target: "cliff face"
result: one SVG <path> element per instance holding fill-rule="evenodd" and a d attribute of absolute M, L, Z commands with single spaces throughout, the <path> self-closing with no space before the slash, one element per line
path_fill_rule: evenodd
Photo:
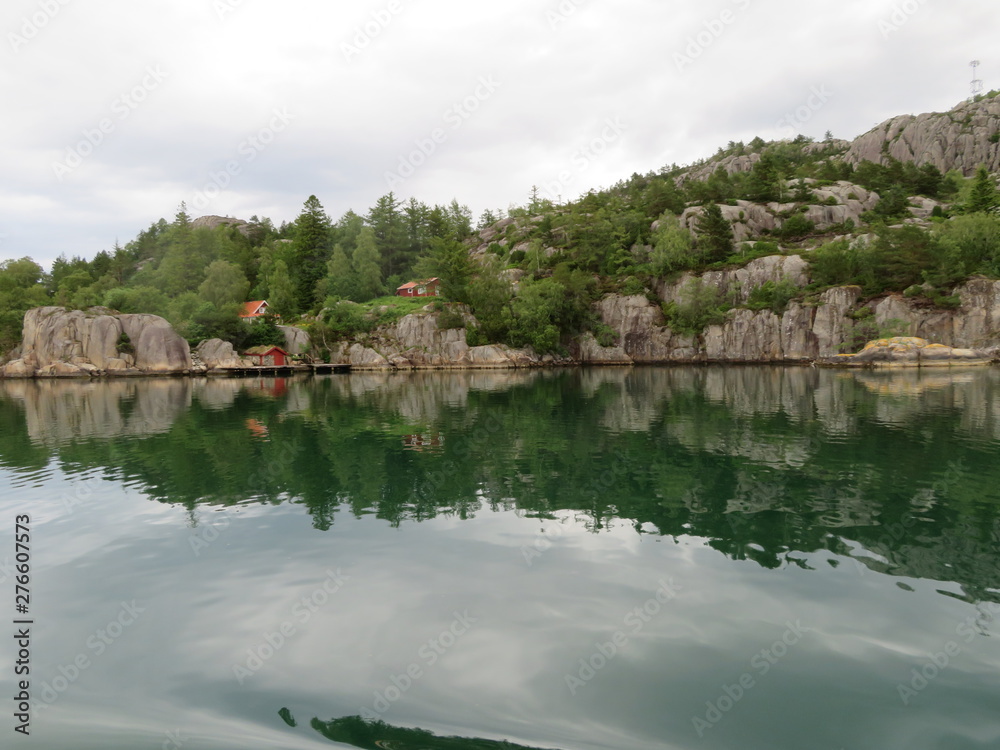
<path fill-rule="evenodd" d="M 855 310 L 861 293 L 858 286 L 828 288 L 814 306 L 793 301 L 780 316 L 769 310 L 734 309 L 723 324 L 708 326 L 699 337 L 681 337 L 669 331 L 660 307 L 643 296 L 608 296 L 596 306 L 603 323 L 619 333 L 619 346 L 602 348 L 590 336 L 579 352 L 580 361 L 595 363 L 638 363 L 687 361 L 744 362 L 805 362 L 837 355 L 854 337 L 856 322 L 847 314 Z M 973 278 L 956 290 L 962 305 L 953 311 L 922 307 L 899 295 L 891 295 L 869 306 L 872 314 L 867 318 L 875 328 L 898 328 L 901 335 L 918 336 L 949 347 L 994 351 L 1000 350 L 1000 281 Z M 725 291 L 734 280 L 725 274 L 706 274 L 702 280 Z M 675 297 L 679 284 L 663 286 L 660 295 L 669 301 Z M 775 258 L 765 258 L 762 267 L 780 268 Z M 748 284 L 740 288 L 744 294 L 753 286 Z M 781 260 L 794 265 L 793 256 Z"/>
<path fill-rule="evenodd" d="M 991 141 L 995 133 L 1000 132 L 1000 97 L 983 99 L 978 102 L 966 102 L 945 113 L 927 113 L 916 116 L 906 115 L 891 118 L 853 141 L 844 158 L 848 163 L 857 164 L 865 160 L 883 164 L 888 157 L 921 165 L 932 163 L 941 170 L 959 169 L 967 176 L 971 175 L 980 164 L 985 164 L 992 173 L 1000 170 L 1000 144 Z"/>
<path fill-rule="evenodd" d="M 176 333 L 165 319 L 152 315 L 114 314 L 102 308 L 93 308 L 88 311 L 69 311 L 57 306 L 31 309 L 25 315 L 20 356 L 0 369 L 0 375 L 11 377 L 55 377 L 109 374 L 171 374 L 187 372 L 193 367 L 188 343 Z"/>
<path fill-rule="evenodd" d="M 359 369 L 456 367 L 461 368 L 509 368 L 540 365 L 554 360 L 537 357 L 533 352 L 497 345 L 470 347 L 466 342 L 466 328 L 439 329 L 437 314 L 427 312 L 407 315 L 391 326 L 378 330 L 365 344 L 344 342 L 331 352 L 331 363 L 348 364 Z M 475 319 L 466 312 L 464 316 L 467 324 L 476 325 Z"/>

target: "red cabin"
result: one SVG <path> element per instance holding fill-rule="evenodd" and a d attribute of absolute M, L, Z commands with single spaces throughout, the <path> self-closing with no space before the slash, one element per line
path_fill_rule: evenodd
<path fill-rule="evenodd" d="M 258 346 L 247 350 L 243 355 L 256 359 L 256 366 L 265 367 L 283 367 L 288 364 L 287 360 L 291 355 L 279 346 Z"/>
<path fill-rule="evenodd" d="M 440 295 L 440 279 L 436 277 L 430 279 L 410 282 L 397 288 L 396 292 L 397 296 L 408 297 L 427 297 Z"/>

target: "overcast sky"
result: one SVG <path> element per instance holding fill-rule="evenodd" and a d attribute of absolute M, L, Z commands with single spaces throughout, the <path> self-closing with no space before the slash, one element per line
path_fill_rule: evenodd
<path fill-rule="evenodd" d="M 61 253 L 91 257 L 188 203 L 191 215 L 268 216 L 277 223 L 294 219 L 308 195 L 316 194 L 334 220 L 350 208 L 362 213 L 387 192 L 433 204 L 457 199 L 479 213 L 525 202 L 533 184 L 549 197 L 566 200 L 632 175 L 709 156 L 730 141 L 825 134 L 851 139 L 894 114 L 947 110 L 968 96 L 973 57 L 987 88 L 1000 88 L 1000 62 L 995 55 L 1000 9 L 994 0 L 511 0 L 500 3 L 448 0 L 358 0 L 352 3 L 291 0 L 5 0 L 0 11 L 0 102 L 0 260 L 28 255 L 46 265 Z"/>

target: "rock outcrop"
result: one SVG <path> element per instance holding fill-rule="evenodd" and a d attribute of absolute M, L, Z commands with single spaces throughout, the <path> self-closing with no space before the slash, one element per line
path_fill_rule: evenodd
<path fill-rule="evenodd" d="M 31 309 L 25 314 L 20 357 L 0 369 L 0 377 L 72 377 L 102 375 L 177 374 L 189 372 L 193 366 L 190 349 L 186 341 L 177 334 L 163 318 L 152 315 L 116 314 L 104 308 L 92 308 L 88 311 L 68 310 L 56 306 Z"/>
<path fill-rule="evenodd" d="M 386 369 L 390 368 L 411 369 L 438 368 L 508 368 L 536 366 L 543 362 L 531 350 L 521 350 L 499 345 L 470 347 L 466 341 L 466 328 L 441 329 L 438 324 L 439 316 L 428 308 L 421 312 L 407 315 L 391 326 L 378 330 L 364 343 L 342 343 L 331 352 L 331 362 L 335 364 L 349 364 L 358 369 Z M 478 326 L 476 319 L 467 312 L 462 315 L 467 326 Z"/>
<path fill-rule="evenodd" d="M 810 281 L 808 264 L 800 255 L 780 256 L 776 255 L 755 259 L 742 268 L 708 272 L 699 276 L 704 282 L 714 287 L 724 296 L 735 299 L 740 304 L 745 303 L 754 289 L 761 287 L 768 282 L 777 283 L 786 281 L 798 287 L 805 287 Z M 696 276 L 691 273 L 684 273 L 674 282 L 663 282 L 656 287 L 657 295 L 665 302 L 680 302 L 681 292 Z"/>
<path fill-rule="evenodd" d="M 819 232 L 841 224 L 849 220 L 860 225 L 862 214 L 875 208 L 881 198 L 878 194 L 850 182 L 840 181 L 832 185 L 811 188 L 819 203 L 758 203 L 742 200 L 735 201 L 735 205 L 719 204 L 723 215 L 732 225 L 734 238 L 737 243 L 747 241 L 780 230 L 787 218 L 798 213 L 813 223 Z M 686 209 L 680 216 L 679 223 L 693 233 L 697 231 L 699 219 L 704 212 L 704 206 L 694 206 Z M 789 194 L 794 189 L 795 183 L 788 182 Z M 806 184 L 814 183 L 807 179 Z"/>
<path fill-rule="evenodd" d="M 992 173 L 1000 170 L 1000 143 L 993 141 L 995 134 L 1000 131 L 1000 97 L 982 99 L 977 102 L 965 102 L 945 113 L 927 113 L 916 116 L 904 115 L 889 119 L 854 140 L 844 158 L 848 163 L 857 164 L 865 160 L 883 164 L 890 158 L 913 162 L 919 165 L 930 163 L 942 171 L 957 169 L 970 176 L 980 164 L 985 164 Z"/>
<path fill-rule="evenodd" d="M 243 235 L 248 235 L 251 229 L 251 225 L 247 222 L 243 220 L 229 217 L 223 217 L 215 215 L 209 215 L 196 218 L 191 223 L 191 228 L 196 229 L 202 228 L 211 230 L 221 226 L 230 226 L 234 227 Z"/>
<path fill-rule="evenodd" d="M 311 349 L 311 343 L 309 335 L 302 329 L 291 326 L 280 326 L 279 324 L 278 328 L 284 336 L 285 340 L 285 348 L 291 355 L 300 355 L 305 354 Z"/>
<path fill-rule="evenodd" d="M 992 362 L 991 356 L 984 351 L 964 348 L 955 348 L 929 342 L 925 339 L 916 337 L 894 337 L 868 342 L 860 352 L 852 354 L 843 354 L 832 357 L 822 358 L 818 363 L 826 366 L 891 368 L 904 367 L 941 367 L 979 365 L 986 365 Z"/>
<path fill-rule="evenodd" d="M 217 339 L 207 339 L 198 344 L 193 353 L 201 362 L 208 372 L 224 368 L 236 368 L 250 366 L 251 362 L 240 357 L 230 342 Z"/>

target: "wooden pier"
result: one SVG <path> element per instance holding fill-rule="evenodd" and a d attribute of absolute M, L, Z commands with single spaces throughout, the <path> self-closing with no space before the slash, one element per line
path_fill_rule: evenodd
<path fill-rule="evenodd" d="M 223 372 L 232 377 L 287 377 L 302 373 L 315 375 L 344 374 L 349 373 L 352 365 L 346 364 L 335 364 L 317 363 L 315 364 L 271 365 L 225 368 Z"/>

